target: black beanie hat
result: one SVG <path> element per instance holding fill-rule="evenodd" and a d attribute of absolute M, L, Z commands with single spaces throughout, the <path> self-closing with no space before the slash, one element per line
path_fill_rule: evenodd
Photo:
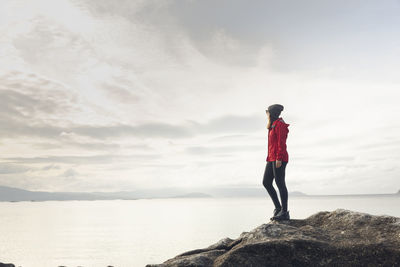
<path fill-rule="evenodd" d="M 269 114 L 270 112 L 271 117 L 275 117 L 275 118 L 279 117 L 280 113 L 284 110 L 284 106 L 279 104 L 274 104 L 268 107 Z"/>

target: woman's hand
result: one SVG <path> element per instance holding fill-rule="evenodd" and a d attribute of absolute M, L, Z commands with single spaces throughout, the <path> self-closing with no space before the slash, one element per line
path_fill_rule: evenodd
<path fill-rule="evenodd" d="M 276 160 L 276 168 L 278 168 L 282 165 L 282 161 L 280 160 Z"/>

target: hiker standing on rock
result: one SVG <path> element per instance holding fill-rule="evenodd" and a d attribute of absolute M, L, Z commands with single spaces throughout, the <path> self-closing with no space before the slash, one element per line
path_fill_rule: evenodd
<path fill-rule="evenodd" d="M 279 104 L 275 104 L 268 107 L 266 111 L 268 118 L 268 155 L 266 159 L 267 163 L 266 164 L 263 180 L 263 184 L 270 196 L 275 207 L 271 220 L 289 220 L 290 218 L 288 209 L 288 191 L 285 182 L 285 170 L 289 157 L 286 148 L 286 141 L 289 130 L 288 127 L 291 124 L 286 124 L 280 115 L 281 111 L 285 108 Z M 280 203 L 272 183 L 274 178 L 279 190 L 282 204 Z"/>

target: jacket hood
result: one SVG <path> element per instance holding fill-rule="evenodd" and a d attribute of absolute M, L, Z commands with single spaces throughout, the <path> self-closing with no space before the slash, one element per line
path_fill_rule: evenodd
<path fill-rule="evenodd" d="M 278 119 L 274 121 L 272 125 L 274 125 L 279 122 L 281 123 L 286 127 L 287 127 L 291 124 L 288 124 L 284 121 L 282 117 L 279 117 Z"/>

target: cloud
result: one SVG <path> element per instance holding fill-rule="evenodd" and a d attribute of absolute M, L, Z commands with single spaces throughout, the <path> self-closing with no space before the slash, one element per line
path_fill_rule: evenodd
<path fill-rule="evenodd" d="M 193 134 L 190 130 L 185 128 L 185 127 L 173 125 L 166 123 L 151 122 L 145 123 L 135 126 L 121 124 L 109 126 L 84 126 L 86 125 L 70 127 L 70 131 L 82 135 L 89 136 L 94 138 L 103 139 L 113 137 L 128 136 L 132 136 L 144 138 L 179 138 L 193 136 Z"/>
<path fill-rule="evenodd" d="M 265 122 L 265 118 L 260 116 L 251 115 L 247 116 L 228 115 L 224 115 L 213 119 L 205 123 L 201 124 L 196 122 L 190 121 L 195 131 L 199 133 L 241 133 L 245 133 L 254 132 L 263 128 L 264 128 L 263 122 Z"/>
<path fill-rule="evenodd" d="M 13 119 L 38 120 L 54 116 L 60 116 L 68 114 L 79 109 L 78 105 L 78 96 L 74 94 L 63 85 L 32 73 L 27 73 L 15 71 L 11 71 L 6 73 L 0 74 L 0 96 L 2 100 L 2 104 L 0 107 L 0 115 L 3 117 L 12 117 Z"/>
<path fill-rule="evenodd" d="M 104 155 L 78 156 L 58 156 L 36 157 L 5 157 L 1 159 L 4 160 L 15 163 L 57 163 L 80 164 L 84 165 L 93 164 L 112 164 L 116 162 L 124 161 L 141 160 L 150 160 L 160 158 L 161 156 L 157 154 L 142 154 L 122 155 L 118 155 L 106 154 Z"/>
<path fill-rule="evenodd" d="M 47 170 L 58 169 L 62 168 L 60 166 L 53 164 L 49 164 L 51 165 L 47 165 L 41 168 L 41 170 Z"/>
<path fill-rule="evenodd" d="M 6 163 L 2 163 L 1 161 L 0 166 L 0 175 L 5 174 L 15 174 L 24 173 L 32 169 L 29 167 L 18 164 Z"/>
<path fill-rule="evenodd" d="M 235 145 L 237 146 L 231 145 L 233 146 L 196 146 L 186 147 L 185 150 L 186 153 L 195 155 L 210 154 L 227 153 L 228 155 L 231 154 L 238 153 L 246 151 L 264 151 L 264 147 L 260 147 L 259 145 Z"/>
<path fill-rule="evenodd" d="M 73 169 L 71 168 L 68 169 L 61 174 L 60 176 L 65 177 L 74 177 L 78 175 L 79 173 Z"/>
<path fill-rule="evenodd" d="M 188 120 L 184 123 L 177 125 L 161 122 L 148 122 L 136 125 L 130 125 L 119 123 L 112 125 L 94 125 L 73 123 L 67 119 L 82 111 L 77 95 L 62 85 L 48 79 L 42 78 L 33 73 L 9 72 L 0 77 L 1 84 L 0 96 L 4 103 L 0 108 L 0 120 L 4 126 L 0 130 L 0 137 L 37 137 L 57 140 L 64 134 L 75 134 L 101 140 L 126 136 L 142 138 L 186 138 L 204 134 L 240 132 L 252 132 L 261 128 L 260 123 L 265 118 L 250 116 L 225 115 L 204 123 Z M 119 95 L 121 88 L 113 87 L 106 90 L 114 90 L 117 100 L 121 102 L 125 101 L 130 102 L 128 90 Z M 90 148 L 100 147 L 109 148 L 117 147 L 114 145 L 76 142 L 70 144 Z"/>
<path fill-rule="evenodd" d="M 119 149 L 123 146 L 122 145 L 113 143 L 95 142 L 81 142 L 69 141 L 62 139 L 61 140 L 53 142 L 48 142 L 32 143 L 32 147 L 37 148 L 43 149 L 47 151 L 50 150 L 56 150 L 61 148 L 64 147 L 72 148 L 73 147 L 80 149 L 87 150 L 95 150 L 99 151 L 110 150 L 114 150 L 114 151 Z M 144 145 L 139 145 L 135 146 L 128 146 L 128 147 L 140 149 L 149 149 Z"/>
<path fill-rule="evenodd" d="M 141 100 L 141 97 L 133 93 L 128 89 L 123 87 L 123 86 L 116 84 L 112 84 L 104 83 L 104 85 L 102 86 L 108 95 L 116 100 L 117 102 L 128 105 L 134 105 Z"/>

